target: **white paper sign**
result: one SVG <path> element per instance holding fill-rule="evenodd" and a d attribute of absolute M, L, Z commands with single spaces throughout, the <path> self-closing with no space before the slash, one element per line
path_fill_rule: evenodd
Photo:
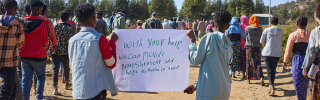
<path fill-rule="evenodd" d="M 185 89 L 188 85 L 189 79 L 189 68 L 190 64 L 188 56 L 189 52 L 188 46 L 190 43 L 190 41 L 186 34 L 187 31 L 181 30 L 150 29 L 128 29 L 124 30 L 115 30 L 114 32 L 118 35 L 119 39 L 116 43 L 117 47 L 117 65 L 113 70 L 113 74 L 118 91 L 181 91 Z"/>

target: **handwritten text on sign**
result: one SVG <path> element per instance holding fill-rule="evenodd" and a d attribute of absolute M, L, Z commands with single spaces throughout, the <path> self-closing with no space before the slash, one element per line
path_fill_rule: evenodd
<path fill-rule="evenodd" d="M 188 58 L 189 51 L 188 46 L 190 43 L 185 31 L 179 30 L 167 30 L 147 29 L 143 30 L 135 29 L 131 29 L 127 30 L 116 30 L 115 33 L 120 37 L 116 44 L 117 46 L 117 60 L 118 58 L 117 66 L 113 70 L 113 74 L 118 91 L 181 91 L 187 87 L 189 79 L 189 68 L 190 64 Z"/>

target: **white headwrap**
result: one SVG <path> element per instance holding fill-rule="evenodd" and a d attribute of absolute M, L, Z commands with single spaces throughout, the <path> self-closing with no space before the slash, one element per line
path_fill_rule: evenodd
<path fill-rule="evenodd" d="M 316 41 L 314 41 L 310 40 L 309 43 L 310 43 L 309 47 L 311 51 L 315 52 L 317 52 L 320 48 L 319 49 L 320 43 L 319 39 L 320 37 L 319 38 L 320 31 L 319 33 L 320 26 L 319 26 L 315 28 L 315 30 L 317 34 L 313 34 L 313 35 L 317 35 L 315 37 Z M 314 16 L 315 20 L 319 23 L 317 24 L 320 24 L 320 20 L 316 17 L 316 13 L 315 11 Z M 310 36 L 310 37 L 314 37 L 314 36 Z M 309 52 L 311 53 L 313 52 Z"/>

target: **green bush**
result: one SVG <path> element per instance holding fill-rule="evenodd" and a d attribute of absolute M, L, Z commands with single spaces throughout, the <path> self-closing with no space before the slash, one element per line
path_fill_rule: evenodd
<path fill-rule="evenodd" d="M 283 56 L 281 57 L 279 63 L 283 63 L 284 59 L 284 55 L 286 48 L 287 41 L 289 37 L 289 36 L 293 31 L 294 25 L 295 27 L 294 23 L 291 23 L 289 27 L 288 27 L 283 31 L 283 35 L 282 50 Z M 291 64 L 292 55 L 291 53 L 290 59 L 288 63 Z"/>

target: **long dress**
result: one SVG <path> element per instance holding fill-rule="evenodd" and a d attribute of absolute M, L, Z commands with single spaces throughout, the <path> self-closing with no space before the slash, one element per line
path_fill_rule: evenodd
<path fill-rule="evenodd" d="M 292 57 L 292 74 L 293 82 L 297 96 L 297 99 L 300 100 L 305 100 L 307 96 L 308 80 L 308 78 L 305 78 L 302 73 L 303 71 L 303 69 L 301 67 L 303 63 L 305 57 L 306 51 L 306 49 L 308 45 L 310 33 L 311 32 L 304 29 L 296 29 L 298 30 L 290 34 L 288 39 L 285 53 L 284 58 L 284 62 L 288 63 L 292 52 L 294 53 Z"/>
<path fill-rule="evenodd" d="M 240 40 L 235 40 L 237 41 L 231 41 L 232 45 L 232 47 L 233 51 L 232 56 L 229 62 L 229 66 L 231 67 L 229 67 L 232 72 L 238 71 L 239 70 L 240 58 L 240 44 L 241 46 Z"/>
<path fill-rule="evenodd" d="M 247 71 L 246 70 L 247 79 L 252 79 L 259 80 L 259 79 L 264 77 L 263 74 L 263 72 L 261 66 L 261 52 L 260 47 L 254 47 L 252 48 L 247 48 L 246 51 L 246 59 L 247 57 L 246 61 L 247 65 L 246 63 L 246 69 Z"/>

